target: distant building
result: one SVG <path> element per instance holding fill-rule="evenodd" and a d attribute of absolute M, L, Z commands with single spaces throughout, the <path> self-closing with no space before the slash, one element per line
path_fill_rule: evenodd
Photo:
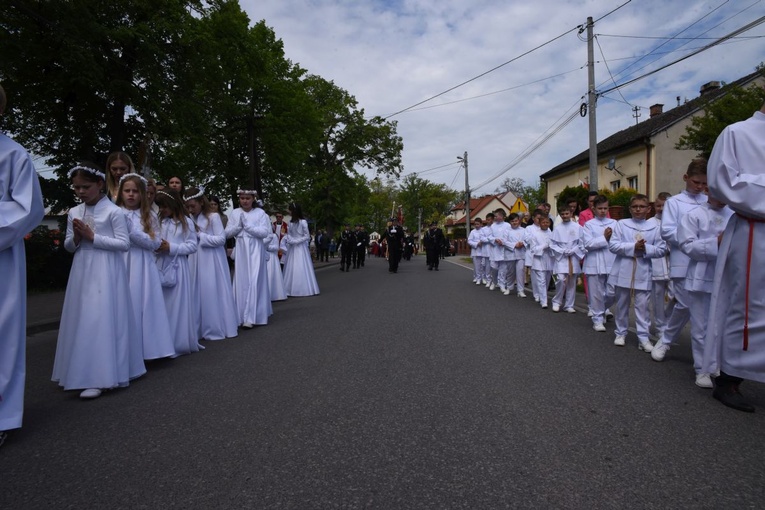
<path fill-rule="evenodd" d="M 682 178 L 689 163 L 698 153 L 693 150 L 678 150 L 675 146 L 690 124 L 693 117 L 705 114 L 703 106 L 707 100 L 724 95 L 720 82 L 712 81 L 700 87 L 700 96 L 665 112 L 661 103 L 650 106 L 650 118 L 604 139 L 597 144 L 598 160 L 598 183 L 600 189 L 632 188 L 654 200 L 658 193 L 665 191 L 675 194 L 684 188 Z M 565 187 L 576 187 L 589 180 L 589 150 L 586 150 L 541 175 L 539 179 L 546 184 L 547 200 L 554 207 L 551 214 L 555 215 L 557 199 Z M 758 71 L 731 83 L 731 85 L 747 88 L 754 84 L 760 86 L 765 85 L 765 78 Z"/>

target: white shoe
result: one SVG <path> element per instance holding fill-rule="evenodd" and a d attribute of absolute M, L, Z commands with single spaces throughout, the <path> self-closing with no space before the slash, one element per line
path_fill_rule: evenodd
<path fill-rule="evenodd" d="M 601 323 L 598 323 L 593 325 L 593 329 L 598 332 L 605 332 L 606 330 L 605 326 Z"/>
<path fill-rule="evenodd" d="M 605 320 L 607 321 L 611 319 L 613 319 L 614 315 L 613 314 L 610 310 L 607 309 L 605 312 Z"/>
<path fill-rule="evenodd" d="M 541 307 L 543 309 L 547 309 L 548 307 L 548 305 L 546 304 L 542 304 Z"/>
<path fill-rule="evenodd" d="M 553 303 L 552 307 L 552 311 L 557 313 L 558 312 L 560 311 L 560 305 Z"/>
<path fill-rule="evenodd" d="M 534 298 L 535 302 L 539 303 L 540 302 L 540 298 L 538 296 L 534 296 Z"/>
<path fill-rule="evenodd" d="M 502 290 L 502 294 L 505 295 L 509 295 L 510 293 L 510 289 L 500 289 Z"/>
<path fill-rule="evenodd" d="M 654 347 L 649 340 L 645 340 L 647 341 L 641 342 L 639 344 L 638 349 L 647 353 L 653 352 L 652 351 Z"/>
<path fill-rule="evenodd" d="M 566 307 L 565 312 L 570 313 L 576 313 L 576 310 L 573 308 L 567 308 Z"/>
<path fill-rule="evenodd" d="M 488 280 L 484 278 L 484 279 L 481 280 L 481 283 L 488 286 L 489 282 Z"/>
<path fill-rule="evenodd" d="M 586 315 L 590 318 L 593 317 L 593 313 L 591 309 L 588 309 L 588 314 Z"/>
<path fill-rule="evenodd" d="M 657 343 L 653 348 L 651 352 L 651 356 L 653 360 L 658 361 L 663 361 L 666 354 L 670 349 L 670 345 L 664 342 L 660 339 Z"/>
<path fill-rule="evenodd" d="M 246 322 L 242 324 L 242 328 L 247 329 L 251 329 L 255 326 L 252 323 Z"/>
<path fill-rule="evenodd" d="M 616 336 L 614 341 L 614 345 L 619 346 L 624 346 L 625 344 L 626 337 L 624 336 Z"/>
<path fill-rule="evenodd" d="M 525 293 L 524 292 L 520 292 L 516 295 L 520 298 L 525 298 L 527 297 Z"/>
<path fill-rule="evenodd" d="M 697 374 L 695 382 L 696 385 L 702 388 L 706 388 L 710 389 L 713 388 L 713 384 L 710 375 L 702 373 L 703 374 Z"/>
<path fill-rule="evenodd" d="M 481 285 L 481 283 L 482 283 L 480 279 L 476 280 L 475 279 L 475 284 L 477 285 Z"/>
<path fill-rule="evenodd" d="M 83 390 L 80 394 L 80 398 L 85 399 L 94 399 L 99 397 L 102 393 L 103 392 L 99 389 L 91 388 L 92 389 L 87 389 Z"/>
<path fill-rule="evenodd" d="M 494 283 L 491 283 L 489 287 L 490 292 L 491 291 L 495 290 L 496 287 Z"/>

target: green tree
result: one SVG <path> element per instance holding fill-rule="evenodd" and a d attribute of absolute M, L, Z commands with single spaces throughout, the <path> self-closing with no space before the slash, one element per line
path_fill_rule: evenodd
<path fill-rule="evenodd" d="M 451 208 L 458 200 L 461 195 L 460 192 L 449 189 L 446 185 L 433 183 L 414 174 L 408 174 L 399 186 L 398 203 L 402 205 L 407 214 L 405 214 L 405 225 L 408 229 L 417 230 L 418 212 L 422 210 L 422 220 L 426 223 L 433 221 L 442 222 L 449 213 Z"/>
<path fill-rule="evenodd" d="M 759 110 L 765 100 L 765 88 L 754 85 L 748 88 L 729 86 L 724 87 L 725 94 L 705 103 L 703 107 L 705 114 L 691 118 L 691 123 L 686 129 L 686 134 L 681 137 L 676 145 L 676 149 L 685 149 L 696 150 L 701 157 L 709 158 L 715 142 L 718 136 L 727 125 L 747 119 L 752 116 L 753 112 Z M 761 73 L 765 74 L 765 70 L 760 64 L 759 69 Z"/>
<path fill-rule="evenodd" d="M 543 183 L 539 182 L 535 185 L 527 185 L 523 179 L 516 177 L 506 178 L 495 191 L 495 193 L 512 192 L 515 196 L 523 201 L 532 209 L 545 201 L 546 190 Z"/>

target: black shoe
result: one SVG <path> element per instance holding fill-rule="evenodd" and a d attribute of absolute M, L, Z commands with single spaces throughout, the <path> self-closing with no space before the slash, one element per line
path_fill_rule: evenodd
<path fill-rule="evenodd" d="M 747 402 L 739 390 L 737 385 L 725 384 L 727 385 L 717 385 L 716 383 L 712 396 L 726 406 L 740 411 L 752 413 L 755 412 L 754 406 Z"/>
<path fill-rule="evenodd" d="M 429 270 L 433 270 L 433 266 L 428 266 L 428 270 L 431 271 Z"/>
<path fill-rule="evenodd" d="M 435 267 L 435 271 L 439 271 L 439 268 L 437 267 Z"/>

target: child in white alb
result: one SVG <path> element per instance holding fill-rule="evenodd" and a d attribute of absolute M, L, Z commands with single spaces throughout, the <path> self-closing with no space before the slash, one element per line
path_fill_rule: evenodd
<path fill-rule="evenodd" d="M 589 306 L 592 313 L 593 330 L 600 332 L 605 332 L 606 312 L 613 302 L 614 296 L 613 287 L 608 280 L 615 256 L 609 249 L 609 242 L 617 221 L 608 217 L 608 200 L 604 195 L 599 195 L 594 198 L 593 207 L 594 217 L 585 223 L 583 230 L 583 236 L 584 244 L 587 254 L 584 260 L 583 271 L 587 277 Z"/>
<path fill-rule="evenodd" d="M 667 312 L 668 306 L 672 299 L 670 289 L 670 275 L 669 252 L 663 257 L 651 259 L 652 265 L 652 287 L 650 300 L 653 326 L 657 337 L 661 337 L 666 327 L 668 316 Z M 648 219 L 647 222 L 654 223 L 660 227 L 664 205 L 666 201 L 671 195 L 665 191 L 658 194 L 653 206 L 655 213 L 653 217 Z"/>
<path fill-rule="evenodd" d="M 543 309 L 546 309 L 548 305 L 548 296 L 547 291 L 552 273 L 553 263 L 554 260 L 550 251 L 550 245 L 552 233 L 549 229 L 553 221 L 546 215 L 539 219 L 539 228 L 534 230 L 529 239 L 529 246 L 528 250 L 532 255 L 532 278 L 538 293 L 537 295 L 538 301 Z"/>
<path fill-rule="evenodd" d="M 710 196 L 707 203 L 695 209 L 681 218 L 677 232 L 677 236 L 681 249 L 690 259 L 684 286 L 689 298 L 692 352 L 697 386 L 711 389 L 713 385 L 710 375 L 702 371 L 704 348 L 712 290 L 714 284 L 715 264 L 722 235 L 733 211 L 718 200 Z"/>
<path fill-rule="evenodd" d="M 576 313 L 574 307 L 577 277 L 581 269 L 580 262 L 585 254 L 582 238 L 582 227 L 572 220 L 572 211 L 562 203 L 559 207 L 559 215 L 561 219 L 561 224 L 557 225 L 552 233 L 550 248 L 554 258 L 554 264 L 553 271 L 557 276 L 555 295 L 553 299 L 552 308 L 554 312 L 559 312 L 562 306 L 567 313 Z"/>
<path fill-rule="evenodd" d="M 609 250 L 616 255 L 608 281 L 614 286 L 616 309 L 615 319 L 616 325 L 614 345 L 624 347 L 629 323 L 630 300 L 634 297 L 635 321 L 640 350 L 650 353 L 653 347 L 649 339 L 649 323 L 648 301 L 652 284 L 650 259 L 664 256 L 666 252 L 666 244 L 662 239 L 657 225 L 646 221 L 649 205 L 648 197 L 639 193 L 632 197 L 630 203 L 631 218 L 618 221 L 609 240 Z"/>
<path fill-rule="evenodd" d="M 468 239 L 468 244 L 471 248 L 471 256 L 474 268 L 474 272 L 473 283 L 480 284 L 484 277 L 482 272 L 484 267 L 483 258 L 483 245 L 481 239 L 481 231 L 483 227 L 483 221 L 479 218 L 474 219 L 474 228 L 470 233 Z"/>
<path fill-rule="evenodd" d="M 515 287 L 518 297 L 525 298 L 525 261 L 526 245 L 524 241 L 525 235 L 525 230 L 520 225 L 520 216 L 516 213 L 511 213 L 508 217 L 510 224 L 509 239 L 505 247 L 508 252 L 506 255 L 508 258 L 508 280 L 504 294 L 508 295 Z"/>
<path fill-rule="evenodd" d="M 510 225 L 505 222 L 505 213 L 503 209 L 497 209 L 494 213 L 494 222 L 488 238 L 492 246 L 491 258 L 492 266 L 493 280 L 489 288 L 491 290 L 497 287 L 504 293 L 507 285 L 508 262 L 509 260 L 505 246 L 508 242 L 509 238 Z"/>
<path fill-rule="evenodd" d="M 480 232 L 481 248 L 483 268 L 482 269 L 482 278 L 481 282 L 488 288 L 492 282 L 492 265 L 491 258 L 493 247 L 489 239 L 491 233 L 494 220 L 494 214 L 490 212 L 486 216 L 485 223 Z"/>
<path fill-rule="evenodd" d="M 525 229 L 523 241 L 526 247 L 524 264 L 529 273 L 532 290 L 532 294 L 535 302 L 539 302 L 539 293 L 536 282 L 532 275 L 533 256 L 530 249 L 530 245 L 533 234 L 539 230 L 539 221 L 543 213 L 541 210 L 535 210 L 532 214 L 532 223 L 528 225 Z"/>

